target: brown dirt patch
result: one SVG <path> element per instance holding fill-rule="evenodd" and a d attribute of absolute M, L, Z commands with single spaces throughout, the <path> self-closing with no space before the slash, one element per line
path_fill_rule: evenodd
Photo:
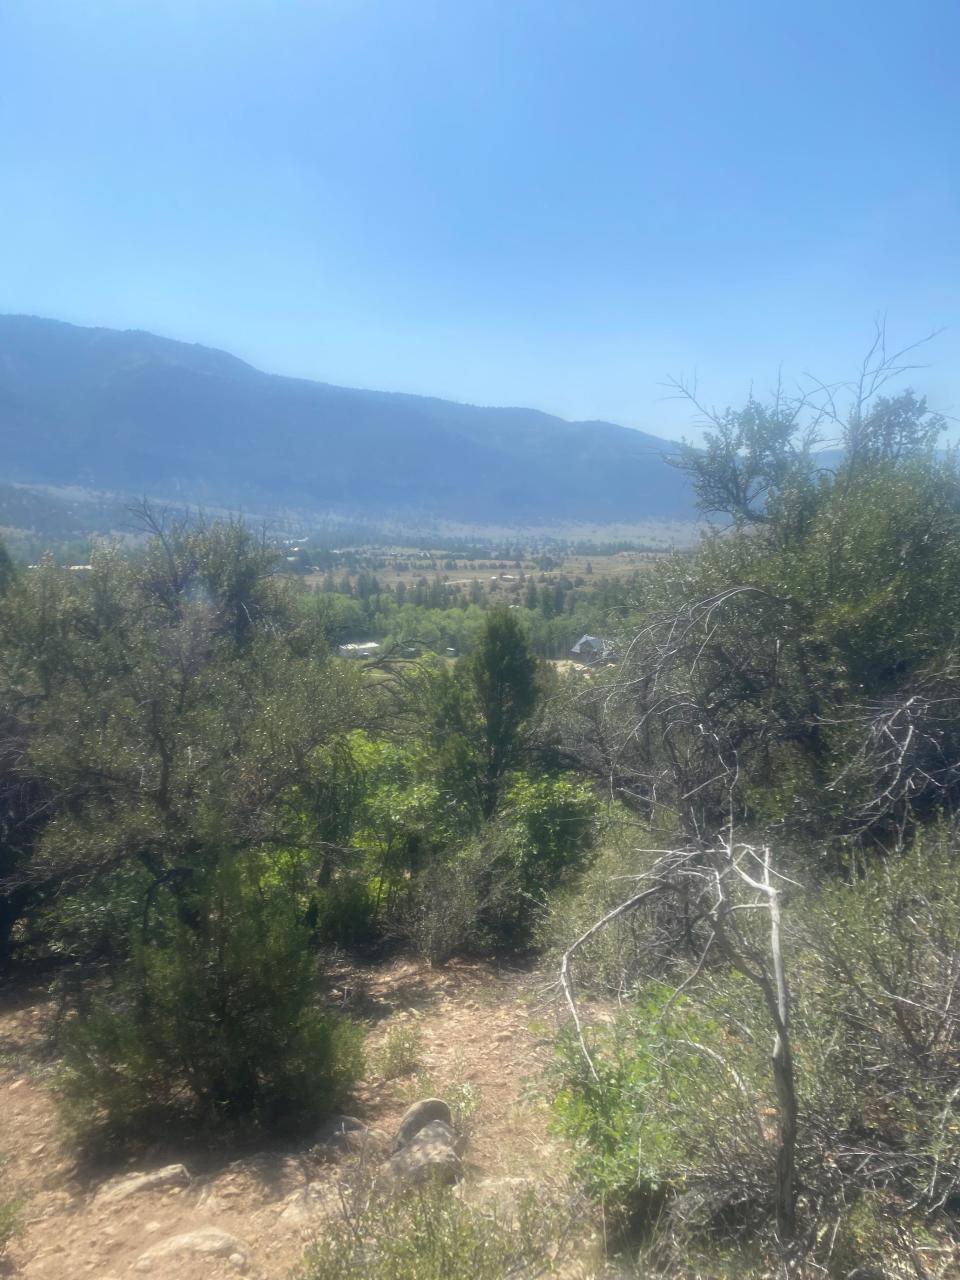
<path fill-rule="evenodd" d="M 78 1163 L 70 1138 L 60 1130 L 48 1087 L 52 1063 L 47 1050 L 53 1006 L 43 990 L 23 988 L 0 999 L 0 1151 L 8 1158 L 0 1171 L 0 1197 L 24 1197 L 23 1226 L 0 1270 L 30 1280 L 117 1280 L 145 1273 L 157 1280 L 207 1280 L 242 1275 L 272 1280 L 289 1275 L 315 1228 L 308 1215 L 285 1212 L 307 1185 L 332 1194 L 341 1166 L 306 1133 L 300 1141 L 248 1150 L 195 1148 L 181 1142 L 159 1144 L 132 1159 L 95 1168 Z M 554 1183 L 563 1178 L 563 1151 L 547 1132 L 547 1114 L 536 1088 L 550 1054 L 548 1032 L 542 1026 L 554 1016 L 540 1008 L 537 994 L 543 978 L 480 964 L 454 963 L 441 971 L 404 959 L 381 967 L 342 966 L 332 973 L 331 998 L 369 1026 L 370 1068 L 357 1090 L 352 1111 L 367 1124 L 392 1133 L 407 1104 L 426 1089 L 456 1093 L 472 1110 L 467 1176 L 490 1177 L 521 1174 Z M 243 1241 L 244 1265 L 223 1255 L 187 1256 L 157 1260 L 146 1273 L 134 1270 L 137 1260 L 152 1246 L 172 1236 L 213 1227 Z M 192 1174 L 189 1186 L 142 1191 L 114 1205 L 95 1204 L 97 1189 L 120 1174 L 157 1168 L 181 1161 Z M 387 1082 L 377 1077 L 378 1054 L 392 1027 L 415 1026 L 419 1033 L 419 1073 Z"/>

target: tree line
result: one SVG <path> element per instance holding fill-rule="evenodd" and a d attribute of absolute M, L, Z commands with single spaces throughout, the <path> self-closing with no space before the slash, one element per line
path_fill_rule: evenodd
<path fill-rule="evenodd" d="M 632 1244 L 650 1274 L 724 1274 L 733 1249 L 742 1274 L 842 1274 L 895 1257 L 913 1268 L 925 1249 L 955 1249 L 960 1183 L 956 1065 L 960 1058 L 960 907 L 955 816 L 960 786 L 960 478 L 954 456 L 936 447 L 944 424 L 913 391 L 886 393 L 900 366 L 878 345 L 853 383 L 713 414 L 704 447 L 678 455 L 713 526 L 693 553 L 666 557 L 606 618 L 621 657 L 612 665 L 562 675 L 537 656 L 527 609 L 466 606 L 472 631 L 454 663 L 418 646 L 430 609 L 392 602 L 395 645 L 369 663 L 336 657 L 345 615 L 386 593 L 308 592 L 279 565 L 275 550 L 241 523 L 152 522 L 151 538 L 135 553 L 102 546 L 83 575 L 46 562 L 27 572 L 0 558 L 0 964 L 53 967 L 62 1003 L 60 1097 L 80 1133 L 141 1134 L 159 1123 L 288 1125 L 331 1108 L 363 1069 L 358 1031 L 323 1005 L 324 962 L 330 948 L 412 948 L 439 965 L 456 952 L 539 954 L 555 965 L 569 1021 L 549 1088 L 580 1179 L 603 1207 L 610 1239 Z M 616 999 L 616 1014 L 592 1027 L 583 995 Z"/>

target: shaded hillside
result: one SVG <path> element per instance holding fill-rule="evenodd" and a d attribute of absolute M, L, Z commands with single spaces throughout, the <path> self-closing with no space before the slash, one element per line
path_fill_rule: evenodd
<path fill-rule="evenodd" d="M 264 373 L 225 353 L 140 332 L 82 328 L 34 317 L 0 316 L 0 443 L 7 481 L 179 495 L 193 501 L 375 513 L 421 513 L 471 521 L 558 519 L 614 520 L 688 516 L 692 507 L 685 480 L 662 460 L 670 442 L 606 422 L 572 423 L 529 409 L 475 407 L 427 397 L 356 390 Z"/>

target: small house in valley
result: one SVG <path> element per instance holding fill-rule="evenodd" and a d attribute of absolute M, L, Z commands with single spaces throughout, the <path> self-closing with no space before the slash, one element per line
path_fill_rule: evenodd
<path fill-rule="evenodd" d="M 612 641 L 585 633 L 570 650 L 573 658 L 580 662 L 587 663 L 606 661 L 614 661 L 617 657 Z"/>

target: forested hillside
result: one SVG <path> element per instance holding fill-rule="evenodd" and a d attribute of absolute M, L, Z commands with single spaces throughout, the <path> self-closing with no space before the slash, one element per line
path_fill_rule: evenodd
<path fill-rule="evenodd" d="M 7 480 L 33 484 L 68 485 L 255 511 L 342 512 L 369 520 L 376 515 L 438 517 L 483 524 L 688 517 L 693 509 L 689 487 L 662 457 L 676 446 L 657 437 L 604 422 L 569 422 L 529 409 L 476 407 L 427 397 L 358 390 L 266 374 L 225 353 L 140 332 L 82 328 L 33 316 L 0 316 L 0 441 Z"/>
<path fill-rule="evenodd" d="M 354 1102 L 365 1076 L 363 1025 L 348 1012 L 349 965 L 420 955 L 437 971 L 465 957 L 497 967 L 534 966 L 565 1024 L 530 1089 L 550 1112 L 576 1208 L 548 1201 L 542 1169 L 530 1169 L 534 1197 L 510 1228 L 439 1186 L 371 1199 L 376 1168 L 352 1167 L 342 1215 L 307 1253 L 302 1274 L 313 1280 L 534 1276 L 562 1266 L 603 1274 L 586 1222 L 623 1273 L 649 1277 L 954 1275 L 960 1253 L 960 885 L 955 811 L 960 791 L 960 472 L 935 446 L 943 424 L 912 391 L 886 397 L 883 361 L 868 367 L 849 403 L 755 402 L 715 418 L 705 447 L 677 459 L 703 510 L 724 524 L 692 550 L 657 557 L 633 582 L 568 597 L 524 583 L 514 604 L 479 599 L 459 645 L 404 629 L 395 590 L 358 588 L 360 574 L 311 583 L 245 524 L 153 520 L 152 536 L 134 551 L 102 544 L 86 570 L 0 563 L 0 963 L 13 986 L 42 978 L 56 992 L 43 1072 L 76 1152 L 168 1152 L 179 1134 L 205 1144 L 291 1140 Z M 549 625 L 581 608 L 605 625 L 613 658 L 574 670 L 548 663 Z M 392 641 L 368 661 L 338 656 L 350 609 Z M 380 1073 L 403 1072 L 416 1044 L 405 1031 L 377 1053 Z M 845 448 L 832 471 L 816 460 L 813 439 L 828 421 Z M 447 1112 L 458 1142 L 434 1168 L 457 1179 L 468 1126 Z M 3 1209 L 11 1232 L 24 1211 L 14 1187 Z M 484 1046 L 494 1064 L 506 1040 Z"/>

